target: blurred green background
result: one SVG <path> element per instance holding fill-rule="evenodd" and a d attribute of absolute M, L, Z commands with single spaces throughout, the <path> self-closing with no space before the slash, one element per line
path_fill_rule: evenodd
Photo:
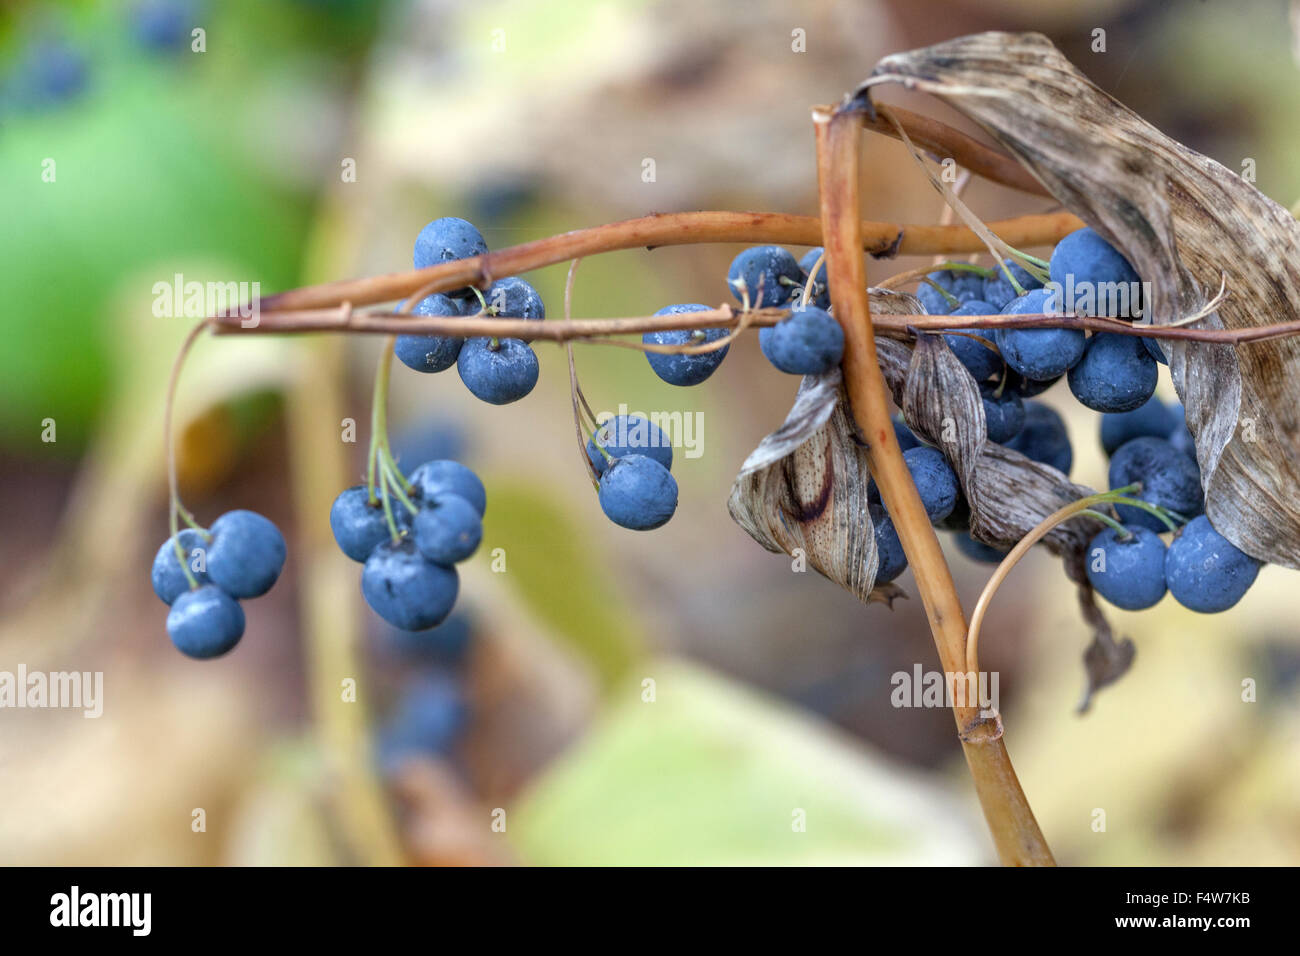
<path fill-rule="evenodd" d="M 186 370 L 178 406 L 183 494 L 204 522 L 235 506 L 263 511 L 284 527 L 291 550 L 283 584 L 248 608 L 248 635 L 229 658 L 198 665 L 173 652 L 147 580 L 150 558 L 167 531 L 161 416 L 168 368 L 189 322 L 152 314 L 153 284 L 173 279 L 260 282 L 263 292 L 407 268 L 418 228 L 443 214 L 472 219 L 493 248 L 647 212 L 718 208 L 816 213 L 810 105 L 838 100 L 883 54 L 989 28 L 1047 32 L 1095 82 L 1178 138 L 1236 170 L 1252 158 L 1260 188 L 1289 207 L 1300 195 L 1296 69 L 1285 4 L 887 0 L 871 2 L 388 0 L 151 0 L 133 3 L 9 3 L 0 10 L 0 552 L 0 669 L 103 671 L 105 713 L 0 709 L 0 863 L 990 863 L 993 859 L 946 711 L 891 708 L 891 674 L 938 664 L 918 600 L 869 607 L 757 547 L 726 515 L 729 484 L 750 449 L 782 421 L 798 383 L 770 370 L 752 340 L 740 341 L 706 386 L 672 390 L 631 350 L 578 347 L 578 370 L 593 408 L 701 413 L 702 455 L 676 454 L 683 499 L 676 519 L 652 536 L 623 531 L 603 520 L 574 445 L 563 351 L 539 346 L 543 381 L 525 401 L 502 409 L 476 403 L 454 376 L 394 372 L 394 442 L 405 463 L 455 454 L 484 474 L 490 502 L 483 550 L 464 570 L 462 616 L 412 654 L 360 602 L 356 568 L 334 549 L 326 520 L 332 496 L 362 475 L 375 340 L 314 337 L 203 340 Z M 1204 619 L 1174 604 L 1111 619 L 1139 645 L 1135 670 L 1076 718 L 1087 635 L 1060 567 L 1044 553 L 1027 560 L 1001 592 L 985 626 L 985 665 L 1000 672 L 1009 749 L 1058 861 L 1079 864 L 1300 862 L 1300 641 L 1287 621 L 1288 573 L 1270 568 L 1237 610 Z M 642 315 L 673 302 L 722 302 L 733 246 L 622 252 L 585 261 L 577 275 L 574 316 Z M 906 222 L 934 222 L 940 202 L 897 142 L 867 139 L 864 216 Z M 1046 396 L 1070 421 L 1078 482 L 1105 482 L 1096 419 L 1056 388 Z M 1046 204 L 977 181 L 965 197 L 986 220 L 1045 209 Z M 418 747 L 391 749 L 385 729 L 423 703 L 435 724 Z M 969 608 L 989 571 L 952 551 L 955 574 Z M 559 316 L 566 267 L 528 275 Z M 902 259 L 869 265 L 873 279 L 926 263 Z M 898 95 L 898 101 L 952 120 L 943 105 Z M 339 441 L 344 419 L 359 422 L 360 445 Z M 1241 702 L 1245 678 L 1259 683 L 1258 703 Z"/>

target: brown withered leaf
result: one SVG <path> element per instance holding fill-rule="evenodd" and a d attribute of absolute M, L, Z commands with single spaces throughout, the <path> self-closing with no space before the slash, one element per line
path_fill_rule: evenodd
<path fill-rule="evenodd" d="M 1300 222 L 1229 169 L 1169 138 L 1092 84 L 1041 34 L 984 33 L 885 58 L 853 96 L 855 104 L 870 108 L 870 87 L 895 82 L 936 95 L 978 123 L 1015 155 L 1059 201 L 1122 250 L 1149 286 L 1149 317 L 1159 325 L 1199 311 L 1225 276 L 1230 296 L 1200 323 L 1205 328 L 1245 328 L 1295 318 L 1300 307 L 1300 266 L 1292 252 L 1300 246 Z M 1175 386 L 1187 409 L 1188 425 L 1195 439 L 1209 517 L 1217 529 L 1241 549 L 1260 559 L 1300 569 L 1300 341 L 1289 337 L 1239 346 L 1183 342 L 1164 345 Z"/>
<path fill-rule="evenodd" d="M 877 355 L 886 381 L 908 424 L 919 437 L 942 450 L 958 476 L 972 513 L 972 536 L 1006 550 L 1054 511 L 1094 490 L 1074 483 L 1053 467 L 1032 461 L 1019 453 L 987 440 L 982 403 L 976 382 L 939 335 L 921 334 L 914 349 L 893 340 L 876 340 Z M 1102 525 L 1090 518 L 1076 518 L 1054 528 L 1043 540 L 1052 551 L 1067 555 L 1080 554 Z"/>
<path fill-rule="evenodd" d="M 835 370 L 820 377 L 804 377 L 794 405 L 781 428 L 764 438 L 743 464 L 729 496 L 728 507 L 733 519 L 767 550 L 792 554 L 800 550 L 812 567 L 862 600 L 893 600 L 886 594 L 872 594 L 878 562 L 873 525 L 867 508 L 867 490 L 870 477 L 858 437 L 848 413 L 840 371 Z"/>

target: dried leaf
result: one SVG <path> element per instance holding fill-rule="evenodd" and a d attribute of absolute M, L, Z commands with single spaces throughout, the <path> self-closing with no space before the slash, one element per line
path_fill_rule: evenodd
<path fill-rule="evenodd" d="M 804 377 L 793 408 L 781 428 L 766 437 L 744 463 L 733 485 L 727 506 L 734 520 L 769 551 L 794 554 L 797 548 L 806 556 L 809 565 L 862 600 L 870 600 L 878 562 L 873 526 L 867 507 L 868 468 L 849 414 L 838 369 L 820 377 Z"/>
<path fill-rule="evenodd" d="M 1230 297 L 1200 323 L 1204 328 L 1245 328 L 1295 318 L 1300 300 L 1300 272 L 1290 251 L 1300 248 L 1300 222 L 1229 169 L 1169 138 L 1094 86 L 1040 34 L 984 33 L 883 59 L 855 95 L 855 101 L 869 107 L 869 88 L 891 81 L 936 95 L 983 126 L 1043 182 L 1048 191 L 1128 256 L 1150 289 L 1149 313 L 1153 322 L 1164 325 L 1200 310 L 1225 275 Z M 1244 551 L 1264 560 L 1300 569 L 1300 512 L 1295 491 L 1300 485 L 1300 341 L 1288 337 L 1241 346 L 1180 342 L 1165 346 L 1174 383 L 1183 400 L 1196 445 L 1209 517 L 1217 529 Z"/>

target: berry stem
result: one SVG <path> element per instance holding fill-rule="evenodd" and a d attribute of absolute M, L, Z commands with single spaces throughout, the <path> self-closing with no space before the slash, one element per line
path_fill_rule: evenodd
<path fill-rule="evenodd" d="M 819 196 L 832 300 L 845 337 L 843 372 L 854 420 L 866 444 L 868 464 L 896 528 L 912 570 L 944 669 L 948 673 L 964 672 L 965 619 L 952 576 L 899 447 L 890 413 L 885 383 L 877 360 L 862 248 L 862 225 L 859 218 L 861 126 L 865 115 L 852 103 L 834 112 L 814 110 L 819 178 Z M 1052 865 L 1054 861 L 1007 755 L 1000 717 L 984 718 L 976 706 L 961 705 L 953 708 L 958 734 L 999 857 L 1006 865 Z"/>
<path fill-rule="evenodd" d="M 1164 524 L 1170 532 L 1177 532 L 1179 525 L 1175 519 L 1180 519 L 1184 524 L 1186 520 L 1183 516 L 1140 499 L 1123 495 L 1116 495 L 1105 500 L 1114 504 L 1123 504 L 1138 508 L 1155 516 Z"/>
<path fill-rule="evenodd" d="M 182 516 L 190 527 L 202 531 L 189 510 L 185 508 L 180 498 L 173 426 L 174 410 L 180 375 L 185 361 L 199 336 L 213 324 L 212 319 L 205 319 L 194 326 L 186 336 L 174 361 L 170 372 L 163 415 L 164 451 L 167 466 L 169 501 L 169 530 L 178 562 L 191 590 L 198 588 L 198 583 L 190 569 L 184 550 L 178 538 L 179 530 L 178 516 Z"/>
<path fill-rule="evenodd" d="M 591 419 L 594 428 L 595 418 L 583 395 L 577 376 L 575 355 L 572 343 L 565 343 L 575 435 L 584 468 L 594 488 L 599 489 L 599 476 L 585 451 L 583 410 Z M 567 323 L 572 320 L 572 306 L 577 270 L 583 260 L 579 257 L 571 261 L 567 274 L 564 293 L 564 319 Z"/>
<path fill-rule="evenodd" d="M 1126 528 L 1120 522 L 1101 511 L 1092 509 L 1085 509 L 1079 514 L 1094 518 L 1102 522 L 1117 532 L 1119 540 L 1127 540 L 1133 538 L 1133 533 Z"/>
<path fill-rule="evenodd" d="M 377 364 L 372 397 L 370 449 L 367 476 L 367 485 L 370 503 L 375 502 L 376 474 L 380 467 L 382 455 L 387 452 L 387 405 L 391 374 L 391 364 L 396 340 L 394 335 L 390 335 L 383 344 Z"/>
<path fill-rule="evenodd" d="M 650 331 L 686 330 L 747 325 L 761 328 L 775 325 L 789 315 L 789 309 L 772 307 L 738 312 L 730 304 L 706 311 L 673 315 L 546 321 L 507 318 L 408 316 L 402 312 L 342 312 L 336 309 L 308 309 L 263 313 L 258 327 L 246 329 L 214 320 L 214 334 L 297 334 L 318 332 L 378 334 L 422 334 L 464 337 L 508 337 L 526 341 L 583 342 L 606 344 L 610 336 L 641 334 Z M 951 332 L 956 330 L 1066 328 L 1152 338 L 1236 345 L 1300 334 L 1300 319 L 1233 329 L 1188 328 L 1176 324 L 1148 325 L 1097 316 L 1082 316 L 1065 313 L 994 314 L 965 316 L 909 314 L 877 314 L 870 318 L 876 335 L 911 342 L 914 330 Z M 882 282 L 878 288 L 891 288 L 899 284 L 897 275 Z"/>
<path fill-rule="evenodd" d="M 986 584 L 972 613 L 966 639 L 965 662 L 968 669 L 974 667 L 978 674 L 978 643 L 983 620 L 991 601 L 1005 578 L 1031 547 L 1057 526 L 1086 512 L 1094 512 L 1094 505 L 1115 503 L 1137 503 L 1138 499 L 1126 498 L 1129 493 L 1141 491 L 1141 483 L 1134 483 L 1129 485 L 1084 497 L 1069 503 L 1046 517 L 1017 543 L 998 566 Z"/>

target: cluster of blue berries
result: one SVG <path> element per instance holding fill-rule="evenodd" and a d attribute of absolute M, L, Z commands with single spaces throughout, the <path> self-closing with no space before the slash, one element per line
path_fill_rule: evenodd
<path fill-rule="evenodd" d="M 1167 591 L 1188 608 L 1203 612 L 1223 611 L 1237 603 L 1254 580 L 1261 564 L 1216 533 L 1206 517 L 1194 445 L 1180 406 L 1168 407 L 1154 395 L 1164 354 L 1154 339 L 1108 333 L 1089 335 L 1078 329 L 1006 329 L 994 330 L 990 345 L 977 334 L 946 332 L 944 340 L 979 385 L 989 438 L 1068 475 L 1074 456 L 1063 420 L 1052 408 L 1031 399 L 1064 377 L 1077 401 L 1102 414 L 1101 443 L 1110 460 L 1109 485 L 1112 490 L 1138 486 L 1132 496 L 1144 504 L 1115 504 L 1118 527 L 1108 527 L 1091 541 L 1087 574 L 1096 591 L 1119 608 L 1137 610 L 1155 605 Z M 1028 314 L 1058 312 L 1067 303 L 1075 313 L 1131 319 L 1141 312 L 1142 293 L 1138 275 L 1122 254 L 1091 229 L 1082 229 L 1063 238 L 1048 262 L 1048 285 L 1010 260 L 994 271 L 956 265 L 931 273 L 917 295 L 929 315 Z M 940 454 L 926 447 L 899 421 L 899 440 L 928 510 L 942 511 L 956 478 Z M 960 497 L 951 511 L 932 520 L 957 532 L 958 549 L 975 560 L 996 563 L 1006 554 L 972 538 L 965 527 L 970 515 Z M 884 508 L 876 531 L 883 583 L 906 565 Z M 1180 525 L 1169 545 L 1160 537 Z"/>
<path fill-rule="evenodd" d="M 788 374 L 819 375 L 839 365 L 844 345 L 842 330 L 831 314 L 820 247 L 809 252 L 801 263 L 780 246 L 748 248 L 734 259 L 728 274 L 728 285 L 736 299 L 747 308 L 791 306 L 792 315 L 773 327 L 760 329 L 760 348 L 775 367 Z M 650 530 L 665 524 L 675 512 L 679 488 L 671 474 L 672 456 L 671 442 L 655 424 L 638 416 L 622 415 L 602 423 L 589 439 L 586 452 L 599 479 L 599 500 L 603 511 L 616 525 L 635 530 Z M 707 380 L 722 363 L 730 344 L 704 348 L 727 338 L 729 331 L 723 327 L 645 332 L 643 345 L 699 348 L 699 352 L 645 352 L 653 372 L 666 383 L 682 387 L 695 386 Z M 710 311 L 701 303 L 667 305 L 654 314 L 659 316 L 686 315 Z M 809 277 L 816 268 L 819 281 Z"/>
<path fill-rule="evenodd" d="M 658 426 L 646 419 L 636 415 L 620 415 L 608 419 L 597 428 L 587 442 L 587 456 L 598 478 L 598 499 L 603 512 L 613 523 L 632 530 L 652 530 L 665 524 L 675 512 L 678 500 L 678 485 L 671 473 L 673 455 L 670 440 Z"/>
<path fill-rule="evenodd" d="M 187 528 L 163 543 L 156 555 L 150 573 L 156 595 L 170 607 L 166 628 L 176 648 L 195 659 L 211 659 L 227 653 L 238 643 L 245 630 L 245 614 L 238 601 L 266 594 L 278 579 L 287 556 L 285 541 L 277 526 L 264 516 L 248 510 L 234 510 L 219 517 L 209 529 Z"/>
<path fill-rule="evenodd" d="M 1237 604 L 1254 581 L 1262 564 L 1236 547 L 1214 529 L 1206 517 L 1195 450 L 1180 406 L 1167 406 L 1155 397 L 1134 411 L 1102 417 L 1101 438 L 1103 448 L 1110 457 L 1109 483 L 1112 490 L 1140 482 L 1141 490 L 1133 496 L 1184 523 L 1167 546 L 1161 535 L 1170 527 L 1154 513 L 1132 505 L 1118 504 L 1114 507 L 1123 527 L 1104 529 L 1089 544 L 1087 574 L 1095 590 L 1113 604 L 1126 610 L 1141 610 L 1157 604 L 1167 592 L 1186 608 L 1207 614 L 1223 611 Z"/>
<path fill-rule="evenodd" d="M 1073 395 L 1086 407 L 1106 414 L 1137 409 L 1154 394 L 1158 378 L 1157 363 L 1165 360 L 1155 340 L 1113 333 L 1088 334 L 1078 329 L 1004 329 L 994 330 L 990 337 L 955 331 L 944 336 L 949 347 L 981 385 L 990 439 L 1003 444 L 1015 435 L 1023 421 L 1018 408 L 1024 398 L 1040 394 L 1064 376 Z M 1124 257 L 1094 231 L 1085 227 L 1063 238 L 1053 252 L 1048 267 L 1049 285 L 1009 259 L 994 270 L 956 265 L 929 274 L 917 294 L 928 315 L 1038 314 L 1067 311 L 1130 320 L 1140 316 L 1143 301 L 1139 277 Z M 996 350 L 986 346 L 989 337 Z"/>
<path fill-rule="evenodd" d="M 421 631 L 437 626 L 451 613 L 459 592 L 459 578 L 455 565 L 475 554 L 482 537 L 482 518 L 487 504 L 483 483 L 471 469 L 453 460 L 434 460 L 416 467 L 406 480 L 410 490 L 396 503 L 386 500 L 386 495 L 363 484 L 348 488 L 335 499 L 330 512 L 330 523 L 336 542 L 346 556 L 364 565 L 361 580 L 363 596 L 372 610 L 391 625 L 406 631 Z"/>
<path fill-rule="evenodd" d="M 439 373 L 455 365 L 461 379 L 472 394 L 486 402 L 500 406 L 520 400 L 531 392 L 539 379 L 539 360 L 529 343 L 514 338 L 431 335 L 402 335 L 396 339 L 395 354 L 406 366 L 420 372 Z M 522 278 L 508 277 L 493 282 L 485 291 L 467 287 L 445 294 L 433 294 L 418 302 L 411 312 L 418 316 L 483 316 L 544 321 L 545 305 L 536 290 Z M 480 232 L 463 218 L 447 217 L 432 221 L 421 230 L 415 242 L 413 260 L 415 268 L 425 268 L 447 262 L 486 254 L 489 250 Z"/>

